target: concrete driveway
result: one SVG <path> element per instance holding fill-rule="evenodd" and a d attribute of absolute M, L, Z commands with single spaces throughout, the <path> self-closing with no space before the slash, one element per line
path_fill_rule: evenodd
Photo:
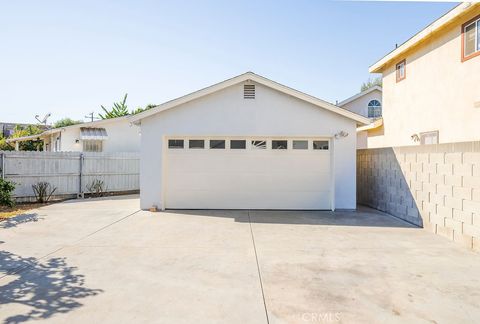
<path fill-rule="evenodd" d="M 384 214 L 363 207 L 357 212 L 203 211 L 181 211 L 158 213 L 139 211 L 137 196 L 94 200 L 76 200 L 48 206 L 0 224 L 0 320 L 5 323 L 21 323 L 36 319 L 53 323 L 328 323 L 342 322 L 359 323 L 409 322 L 444 323 L 476 322 L 480 316 L 480 255 Z"/>

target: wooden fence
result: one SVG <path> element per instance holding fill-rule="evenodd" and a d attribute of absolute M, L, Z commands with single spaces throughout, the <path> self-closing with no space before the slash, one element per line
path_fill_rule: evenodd
<path fill-rule="evenodd" d="M 55 196 L 61 197 L 82 195 L 89 192 L 89 188 L 93 181 L 98 180 L 103 181 L 107 192 L 139 191 L 139 153 L 95 153 L 65 152 L 48 152 L 0 151 L 0 177 L 17 183 L 14 196 L 18 201 L 29 200 L 34 196 L 32 185 L 41 182 L 47 182 L 56 187 Z"/>

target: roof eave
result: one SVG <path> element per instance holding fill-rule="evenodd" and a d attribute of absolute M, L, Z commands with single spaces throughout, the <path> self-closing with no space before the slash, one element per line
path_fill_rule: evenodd
<path fill-rule="evenodd" d="M 41 134 L 25 136 L 21 137 L 11 138 L 6 139 L 6 143 L 11 143 L 20 142 L 24 141 L 41 139 L 43 135 L 43 133 L 39 133 Z"/>
<path fill-rule="evenodd" d="M 369 73 L 382 73 L 385 67 L 393 60 L 397 58 L 427 38 L 431 36 L 431 34 L 446 26 L 454 19 L 480 5 L 479 3 L 463 2 L 453 8 L 445 14 L 423 29 L 402 44 L 369 67 Z"/>
<path fill-rule="evenodd" d="M 367 130 L 371 130 L 379 127 L 383 125 L 383 118 L 379 118 L 375 120 L 373 120 L 373 121 L 369 119 L 369 124 L 362 126 L 357 128 L 357 132 L 365 131 Z"/>
<path fill-rule="evenodd" d="M 302 100 L 324 109 L 328 110 L 353 120 L 361 124 L 367 124 L 371 121 L 364 117 L 339 107 L 320 99 L 299 91 L 276 82 L 251 72 L 248 72 L 197 91 L 167 102 L 138 114 L 128 117 L 129 121 L 134 124 L 139 125 L 142 119 L 144 119 L 161 112 L 210 94 L 226 88 L 233 85 L 249 80 L 253 81 Z"/>

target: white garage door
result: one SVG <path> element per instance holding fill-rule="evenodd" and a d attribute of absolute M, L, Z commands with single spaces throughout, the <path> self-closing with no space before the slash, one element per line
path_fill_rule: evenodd
<path fill-rule="evenodd" d="M 177 209 L 304 209 L 308 210 L 331 209 L 331 163 L 329 143 L 328 139 L 256 138 L 202 138 L 176 137 L 167 139 L 164 162 L 164 200 L 166 208 Z"/>

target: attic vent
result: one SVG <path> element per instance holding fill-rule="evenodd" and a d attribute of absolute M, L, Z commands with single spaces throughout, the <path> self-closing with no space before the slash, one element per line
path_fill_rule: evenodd
<path fill-rule="evenodd" d="M 255 99 L 255 85 L 251 84 L 245 84 L 244 87 L 244 99 Z"/>

